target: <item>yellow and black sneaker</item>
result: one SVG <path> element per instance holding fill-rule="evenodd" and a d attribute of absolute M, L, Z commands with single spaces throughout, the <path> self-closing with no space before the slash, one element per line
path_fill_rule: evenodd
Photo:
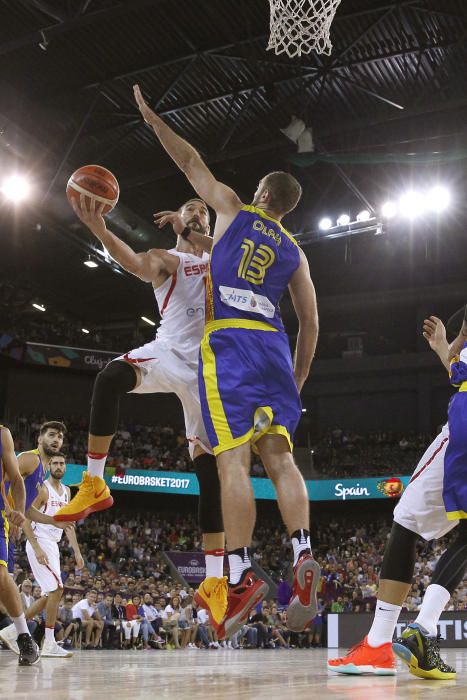
<path fill-rule="evenodd" d="M 420 625 L 416 623 L 410 623 L 399 638 L 393 644 L 393 652 L 408 666 L 409 672 L 420 678 L 436 680 L 451 680 L 456 678 L 456 673 L 455 669 L 447 665 L 440 656 L 440 636 L 432 636 Z"/>

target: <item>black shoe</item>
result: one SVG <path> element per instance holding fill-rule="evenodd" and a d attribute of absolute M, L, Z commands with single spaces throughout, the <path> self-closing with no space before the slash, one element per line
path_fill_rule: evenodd
<path fill-rule="evenodd" d="M 408 666 L 410 673 L 418 677 L 428 679 L 448 680 L 455 679 L 456 675 L 455 669 L 447 665 L 440 656 L 440 636 L 430 636 L 426 630 L 420 625 L 416 623 L 411 623 L 404 631 L 401 638 L 400 636 L 393 645 L 393 650 L 398 657 Z"/>
<path fill-rule="evenodd" d="M 19 657 L 19 666 L 31 666 L 36 664 L 40 659 L 39 647 L 35 642 L 30 635 L 26 633 L 18 635 L 17 641 L 20 652 Z"/>

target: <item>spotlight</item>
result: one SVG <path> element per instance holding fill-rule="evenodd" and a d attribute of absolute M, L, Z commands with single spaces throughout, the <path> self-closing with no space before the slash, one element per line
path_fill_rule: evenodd
<path fill-rule="evenodd" d="M 152 326 L 155 326 L 156 324 L 155 322 L 148 318 L 144 316 L 141 316 L 141 319 L 146 323 Z"/>
<path fill-rule="evenodd" d="M 90 332 L 89 330 L 85 328 L 81 328 L 82 333 L 87 334 L 91 333 Z"/>
<path fill-rule="evenodd" d="M 413 219 L 421 215 L 424 211 L 426 207 L 426 202 L 421 193 L 411 190 L 401 197 L 399 203 L 400 213 L 407 218 Z"/>
<path fill-rule="evenodd" d="M 347 214 L 341 214 L 339 218 L 337 220 L 337 225 L 340 226 L 345 226 L 349 224 L 350 222 L 350 216 Z"/>
<path fill-rule="evenodd" d="M 6 198 L 12 202 L 19 203 L 26 199 L 30 193 L 30 184 L 25 178 L 17 175 L 12 175 L 3 182 L 1 190 Z"/>
<path fill-rule="evenodd" d="M 382 216 L 389 219 L 390 218 L 394 217 L 397 213 L 397 207 L 395 203 L 391 201 L 386 201 L 388 202 L 384 203 L 381 209 Z"/>
<path fill-rule="evenodd" d="M 307 408 L 302 408 L 301 411 L 302 413 L 306 413 L 307 412 Z"/>
<path fill-rule="evenodd" d="M 320 220 L 319 224 L 319 228 L 324 231 L 329 230 L 332 226 L 332 222 L 330 218 L 326 217 L 325 217 Z"/>
<path fill-rule="evenodd" d="M 428 196 L 428 203 L 430 209 L 436 212 L 441 212 L 448 208 L 451 198 L 450 193 L 446 187 L 440 186 L 435 186 L 429 191 Z"/>
<path fill-rule="evenodd" d="M 370 218 L 370 212 L 367 210 L 361 210 L 363 211 L 359 212 L 356 218 L 357 221 L 361 222 L 365 222 L 369 220 Z"/>
<path fill-rule="evenodd" d="M 92 268 L 96 268 L 98 267 L 98 263 L 89 256 L 88 255 L 88 259 L 84 261 L 84 265 L 91 269 Z"/>
<path fill-rule="evenodd" d="M 32 306 L 38 310 L 42 312 L 44 312 L 46 311 L 46 307 L 40 304 L 34 303 L 32 303 Z"/>

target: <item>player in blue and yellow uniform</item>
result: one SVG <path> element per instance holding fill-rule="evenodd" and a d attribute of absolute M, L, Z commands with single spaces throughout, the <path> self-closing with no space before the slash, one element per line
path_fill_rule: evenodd
<path fill-rule="evenodd" d="M 204 422 L 216 456 L 221 483 L 223 512 L 230 567 L 227 610 L 223 623 L 215 626 L 221 638 L 233 634 L 246 618 L 250 609 L 266 595 L 267 585 L 253 575 L 249 552 L 256 516 L 254 498 L 249 478 L 251 446 L 258 451 L 277 492 L 279 508 L 291 538 L 294 552 L 294 587 L 288 610 L 288 627 L 300 631 L 315 616 L 317 608 L 316 591 L 320 570 L 311 555 L 309 536 L 309 501 L 304 481 L 292 457 L 293 435 L 301 415 L 300 391 L 308 375 L 317 340 L 318 324 L 315 292 L 310 276 L 307 259 L 280 220 L 296 207 L 301 195 L 301 187 L 294 177 L 284 172 L 270 173 L 261 180 L 252 205 L 245 206 L 233 190 L 217 181 L 194 148 L 174 133 L 148 106 L 135 85 L 135 97 L 143 117 L 153 128 L 163 147 L 185 174 L 200 197 L 215 210 L 217 215 L 207 289 L 205 337 L 202 341 L 199 380 Z M 293 363 L 278 304 L 288 288 L 299 322 L 296 352 Z M 178 213 L 166 213 L 161 222 L 170 222 L 178 234 L 203 247 L 209 246 L 196 233 L 184 228 Z"/>
<path fill-rule="evenodd" d="M 37 663 L 40 657 L 38 647 L 32 639 L 27 626 L 18 589 L 8 572 L 8 546 L 11 525 L 19 528 L 23 525 L 25 518 L 25 504 L 26 496 L 24 483 L 20 475 L 12 437 L 10 431 L 6 428 L 0 425 L 0 601 L 5 607 L 13 622 L 19 656 L 19 665 L 28 666 Z M 9 483 L 9 495 L 5 484 L 7 479 Z M 10 505 L 11 501 L 16 505 Z"/>

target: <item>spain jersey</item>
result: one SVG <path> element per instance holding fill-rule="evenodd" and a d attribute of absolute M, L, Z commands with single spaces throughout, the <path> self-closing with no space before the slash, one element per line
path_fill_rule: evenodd
<path fill-rule="evenodd" d="M 252 206 L 243 206 L 222 237 L 213 247 L 206 291 L 206 325 L 201 347 L 199 370 L 199 387 L 204 423 L 215 455 L 250 441 L 254 450 L 257 441 L 267 433 L 283 435 L 292 450 L 293 435 L 301 415 L 301 405 L 294 377 L 289 343 L 281 318 L 279 304 L 293 274 L 300 264 L 300 253 L 296 241 L 280 222 L 270 217 L 260 209 Z"/>

